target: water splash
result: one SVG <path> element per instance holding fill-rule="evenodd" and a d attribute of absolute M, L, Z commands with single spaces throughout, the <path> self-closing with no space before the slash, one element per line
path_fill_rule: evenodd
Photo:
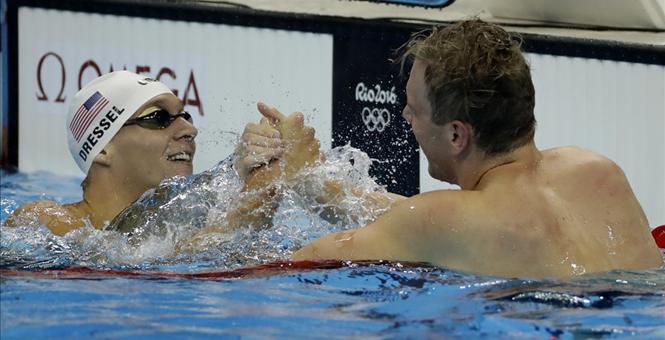
<path fill-rule="evenodd" d="M 574 275 L 578 275 L 576 276 L 582 275 L 586 273 L 586 268 L 583 266 L 576 263 L 577 262 L 573 257 L 572 259 L 570 255 L 567 251 L 564 258 L 563 258 L 560 263 L 563 264 L 570 266 L 570 272 Z"/>
<path fill-rule="evenodd" d="M 231 231 L 211 233 L 202 244 L 191 248 L 191 237 L 220 217 L 241 193 L 243 184 L 234 171 L 232 157 L 224 160 L 208 171 L 187 177 L 178 176 L 163 181 L 157 189 L 150 190 L 116 217 L 104 231 L 87 226 L 58 237 L 35 221 L 17 228 L 2 227 L 0 239 L 0 255 L 5 266 L 50 268 L 71 265 L 81 265 L 95 268 L 152 269 L 191 264 L 199 268 L 212 267 L 219 269 L 230 269 L 288 259 L 295 250 L 312 240 L 326 234 L 359 226 L 373 221 L 381 211 L 367 208 L 362 204 L 368 194 L 386 191 L 369 176 L 369 169 L 372 162 L 366 154 L 347 145 L 327 151 L 321 164 L 301 172 L 296 179 L 288 183 L 279 183 L 281 193 L 277 209 L 270 225 L 247 225 Z M 332 181 L 344 183 L 340 190 L 340 199 L 322 203 L 317 200 L 326 183 Z M 2 199 L 2 209 L 8 212 L 23 202 Z"/>

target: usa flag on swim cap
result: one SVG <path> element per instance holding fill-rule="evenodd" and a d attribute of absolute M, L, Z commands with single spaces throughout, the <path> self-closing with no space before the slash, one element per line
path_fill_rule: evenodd
<path fill-rule="evenodd" d="M 79 142 L 84 133 L 97 116 L 110 101 L 97 91 L 92 95 L 82 104 L 74 115 L 69 127 L 76 141 Z"/>

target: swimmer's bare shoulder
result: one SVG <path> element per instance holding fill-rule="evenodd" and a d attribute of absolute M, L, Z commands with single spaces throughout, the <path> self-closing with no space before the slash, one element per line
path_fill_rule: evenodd
<path fill-rule="evenodd" d="M 634 194 L 627 178 L 620 166 L 610 159 L 592 151 L 577 147 L 563 147 L 544 151 L 544 159 L 548 167 L 546 171 L 553 175 L 549 177 L 558 190 L 563 194 L 568 201 L 572 201 L 577 197 L 586 200 L 593 197 L 593 206 L 598 209 L 598 204 L 616 208 L 619 203 L 625 207 L 619 210 L 631 214 L 642 224 L 647 225 L 646 218 Z"/>
<path fill-rule="evenodd" d="M 545 160 L 550 160 L 558 167 L 562 167 L 579 175 L 593 174 L 600 171 L 603 174 L 611 174 L 625 176 L 621 168 L 615 162 L 603 155 L 593 151 L 576 146 L 565 146 L 544 150 L 543 153 Z"/>
<path fill-rule="evenodd" d="M 37 223 L 48 227 L 55 235 L 63 235 L 72 230 L 83 226 L 84 225 L 79 212 L 75 204 L 70 204 L 62 205 L 56 202 L 48 200 L 40 200 L 27 203 L 14 210 L 9 217 L 5 220 L 4 225 L 8 227 L 15 227 L 23 225 L 33 225 Z"/>
<path fill-rule="evenodd" d="M 637 269 L 652 268 L 662 265 L 662 257 L 652 238 L 647 218 L 631 187 L 626 175 L 619 165 L 610 159 L 595 152 L 577 147 L 566 147 L 549 150 L 545 153 L 547 157 L 559 158 L 562 165 L 555 165 L 553 170 L 561 172 L 562 193 L 567 202 L 572 203 L 578 214 L 583 215 L 588 222 L 584 232 L 594 236 L 586 239 L 597 240 L 607 239 L 608 227 L 612 232 L 614 238 L 622 241 L 612 249 L 612 253 L 619 253 L 623 256 L 611 258 L 611 268 Z M 600 254 L 608 254 L 607 250 L 599 249 L 587 257 L 599 261 L 603 258 Z M 594 245 L 580 242 L 586 249 L 594 249 Z M 570 228 L 570 234 L 582 232 L 579 228 Z M 601 242 L 600 248 L 605 244 Z"/>

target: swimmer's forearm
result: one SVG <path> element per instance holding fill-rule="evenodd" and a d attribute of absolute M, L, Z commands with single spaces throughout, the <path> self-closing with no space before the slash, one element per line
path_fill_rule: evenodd
<path fill-rule="evenodd" d="M 353 196 L 360 198 L 365 198 L 365 203 L 368 207 L 373 206 L 379 207 L 382 209 L 391 205 L 395 202 L 405 198 L 405 197 L 397 194 L 386 192 L 364 192 L 360 187 L 353 187 L 350 191 Z M 344 184 L 337 181 L 325 181 L 324 192 L 319 198 L 323 201 L 319 203 L 335 202 L 340 199 Z"/>
<path fill-rule="evenodd" d="M 264 188 L 273 184 L 277 179 L 281 177 L 282 173 L 282 168 L 280 165 L 279 161 L 273 161 L 268 164 L 255 169 L 250 173 L 246 180 L 243 190 L 245 192 Z"/>
<path fill-rule="evenodd" d="M 275 182 L 281 175 L 281 168 L 277 160 L 252 171 L 247 179 L 244 187 L 238 201 L 228 210 L 227 217 L 227 227 L 231 230 L 251 224 L 256 225 L 261 225 L 268 224 L 276 207 L 276 202 L 275 198 L 276 194 Z"/>
<path fill-rule="evenodd" d="M 206 246 L 219 243 L 215 238 L 215 234 L 232 232 L 237 229 L 250 225 L 257 226 L 262 226 L 268 224 L 276 208 L 275 191 L 271 188 L 267 188 L 263 190 L 256 190 L 252 192 L 243 192 L 235 203 L 227 209 L 226 214 L 223 220 L 208 221 L 209 225 L 195 233 L 187 242 L 179 246 L 180 251 L 194 252 Z"/>
<path fill-rule="evenodd" d="M 344 201 L 350 194 L 361 201 L 364 208 L 369 211 L 372 215 L 380 215 L 386 211 L 396 202 L 405 198 L 405 197 L 395 194 L 384 192 L 365 192 L 361 189 L 357 187 L 351 188 L 347 194 L 344 185 L 346 184 L 336 181 L 326 181 L 322 192 L 316 198 L 317 203 L 327 205 L 331 207 L 335 210 L 332 215 L 346 214 Z M 328 211 L 325 215 L 331 215 Z"/>
<path fill-rule="evenodd" d="M 269 223 L 277 206 L 275 198 L 277 194 L 276 183 L 281 180 L 288 180 L 296 174 L 300 169 L 291 167 L 285 160 L 281 159 L 272 161 L 268 164 L 253 170 L 246 179 L 242 197 L 233 210 L 228 213 L 227 218 L 229 224 L 231 228 L 239 227 L 250 224 L 259 225 L 264 225 Z"/>
<path fill-rule="evenodd" d="M 370 192 L 365 194 L 366 199 L 365 204 L 366 208 L 371 210 L 375 213 L 381 213 L 392 207 L 396 202 L 405 199 L 405 197 L 400 195 L 387 192 Z"/>
<path fill-rule="evenodd" d="M 277 206 L 275 198 L 276 192 L 274 188 L 271 187 L 243 193 L 240 199 L 231 209 L 227 215 L 227 222 L 230 229 L 235 229 L 252 224 L 256 226 L 265 225 L 269 223 Z"/>

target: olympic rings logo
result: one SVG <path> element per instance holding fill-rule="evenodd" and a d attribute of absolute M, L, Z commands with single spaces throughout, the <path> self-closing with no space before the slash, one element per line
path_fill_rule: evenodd
<path fill-rule="evenodd" d="M 366 127 L 370 131 L 374 131 L 383 132 L 390 122 L 391 118 L 390 112 L 386 109 L 381 109 L 375 108 L 371 109 L 366 107 L 362 111 L 362 119 Z"/>

